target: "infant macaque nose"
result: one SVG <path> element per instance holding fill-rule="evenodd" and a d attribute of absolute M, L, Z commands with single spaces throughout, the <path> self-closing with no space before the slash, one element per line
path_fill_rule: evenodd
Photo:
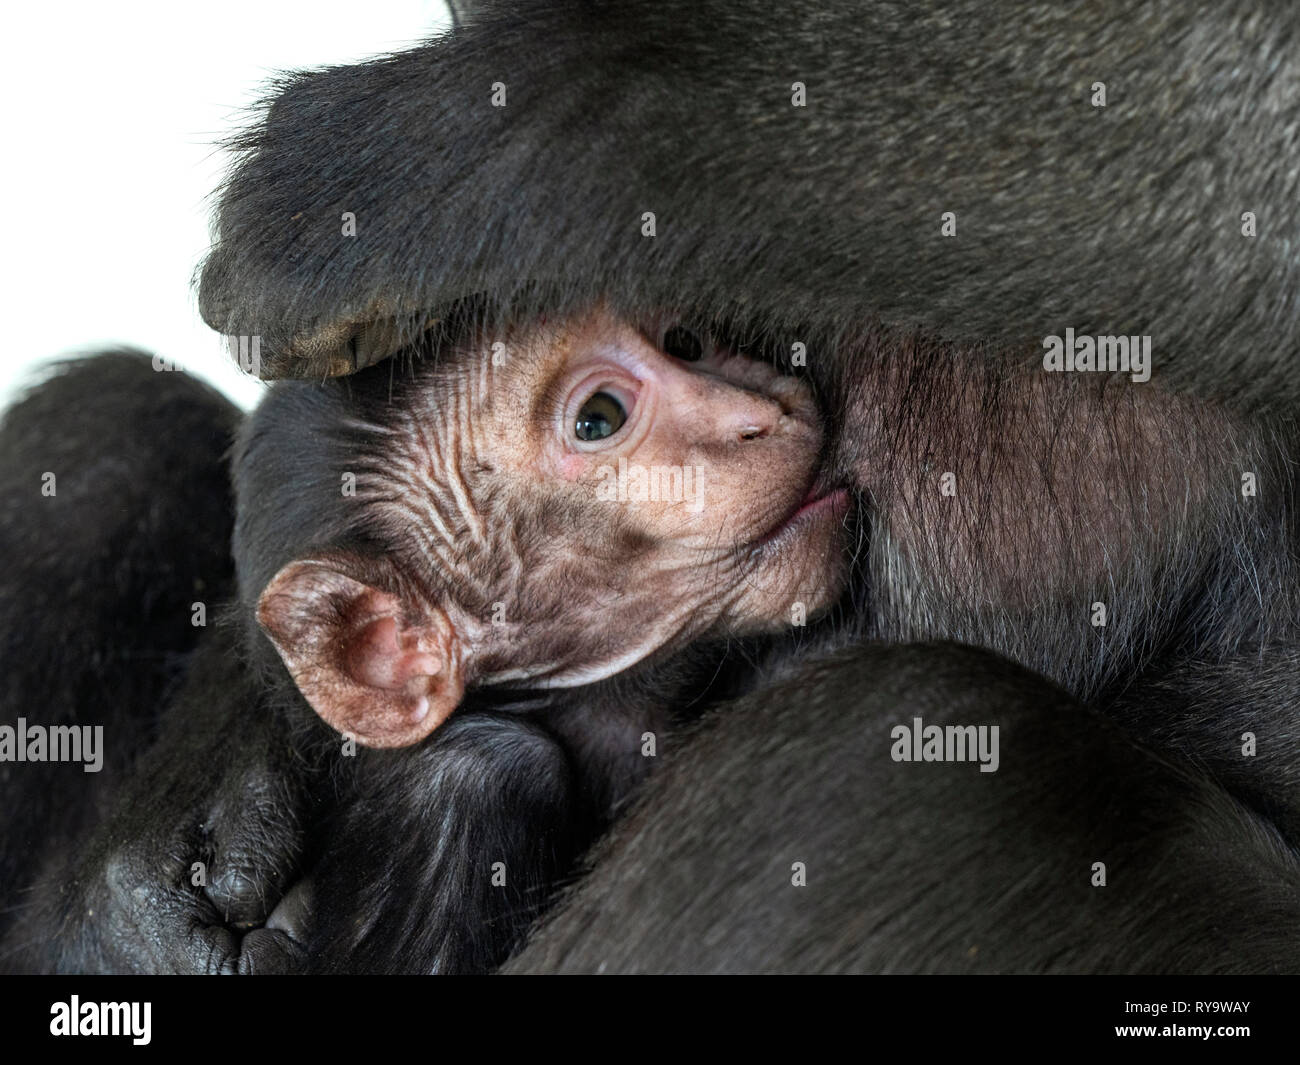
<path fill-rule="evenodd" d="M 759 440 L 770 435 L 779 428 L 786 413 L 778 400 L 764 394 L 733 386 L 723 386 L 728 390 L 722 399 L 727 411 L 724 424 L 727 433 L 742 442 Z"/>

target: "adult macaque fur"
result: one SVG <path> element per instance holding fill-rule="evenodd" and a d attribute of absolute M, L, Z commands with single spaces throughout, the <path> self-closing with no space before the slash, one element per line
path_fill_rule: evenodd
<path fill-rule="evenodd" d="M 595 852 L 589 873 L 504 970 L 510 973 L 1028 973 L 1296 972 L 1299 961 L 1296 854 L 1258 812 L 1230 798 L 1205 775 L 1156 755 L 1043 679 L 979 649 L 940 644 L 859 645 L 792 664 L 791 673 L 713 717 L 647 785 L 642 800 Z M 996 773 L 981 775 L 971 763 L 914 765 L 885 757 L 891 728 L 910 714 L 936 726 L 976 722 L 1000 728 L 1002 764 Z M 1176 739 L 1189 709 L 1182 699 L 1164 705 L 1167 738 L 1179 746 L 1204 733 L 1196 725 Z M 1260 678 L 1258 668 L 1246 686 L 1268 699 L 1278 677 Z M 1294 735 L 1284 711 L 1268 719 L 1274 735 Z M 1295 740 L 1287 740 L 1277 754 L 1295 765 Z M 1097 884 L 1098 861 L 1105 866 L 1105 886 Z"/>
<path fill-rule="evenodd" d="M 866 326 L 843 356 L 840 372 L 827 388 L 841 422 L 826 478 L 847 477 L 867 494 L 859 511 L 870 516 L 865 548 L 867 634 L 894 642 L 942 637 L 989 647 L 1063 685 L 1079 697 L 1102 700 L 1123 690 L 1152 664 L 1165 669 L 1174 659 L 1218 659 L 1288 647 L 1300 631 L 1295 462 L 1300 443 L 1294 416 L 1248 415 L 1217 402 L 1179 395 L 1120 376 L 1058 375 L 1008 368 L 995 350 L 938 343 L 917 334 Z M 1246 475 L 1258 494 L 1242 493 Z M 1098 625 L 1096 603 L 1107 609 Z"/>
<path fill-rule="evenodd" d="M 582 305 L 604 297 L 631 321 L 668 306 L 711 315 L 736 308 L 783 344 L 806 342 L 810 371 L 825 370 L 866 307 L 889 325 L 921 326 L 928 335 L 1043 353 L 1042 340 L 1071 326 L 1078 335 L 1151 335 L 1158 379 L 1218 400 L 1292 410 L 1300 392 L 1292 366 L 1299 270 L 1283 222 L 1300 189 L 1291 136 L 1300 61 L 1291 45 L 1300 14 L 1269 4 L 1107 2 L 1080 9 L 1020 0 L 1000 4 L 821 1 L 812 8 L 763 4 L 758 0 L 473 3 L 455 33 L 392 58 L 284 77 L 268 100 L 264 120 L 234 142 L 242 154 L 223 191 L 214 251 L 203 270 L 199 303 L 206 321 L 226 336 L 259 336 L 263 377 L 345 373 L 407 346 L 435 309 L 473 291 L 527 301 L 541 279 Z M 356 238 L 341 236 L 343 212 L 356 215 Z M 956 236 L 944 237 L 945 211 L 955 214 Z"/>
<path fill-rule="evenodd" d="M 57 367 L 54 375 L 3 413 L 0 422 L 0 552 L 12 562 L 0 571 L 0 658 L 8 681 L 0 690 L 0 723 L 103 728 L 103 766 L 90 774 L 79 764 L 0 762 L 4 805 L 0 853 L 0 968 L 81 971 L 253 971 L 302 967 L 299 951 L 286 935 L 259 927 L 299 869 L 302 761 L 271 736 L 279 722 L 250 710 L 248 674 L 235 653 L 196 658 L 200 648 L 215 648 L 211 629 L 195 622 L 196 608 L 206 608 L 210 625 L 235 587 L 229 546 L 235 508 L 225 456 L 242 415 L 230 402 L 184 373 L 154 373 L 147 355 L 116 351 Z M 203 887 L 190 882 L 195 860 L 207 866 Z M 53 494 L 41 493 L 45 474 L 55 476 Z M 197 693 L 177 706 L 176 689 Z"/>

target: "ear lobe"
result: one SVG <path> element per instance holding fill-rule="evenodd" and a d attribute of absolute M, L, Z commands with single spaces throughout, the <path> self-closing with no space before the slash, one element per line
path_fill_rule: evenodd
<path fill-rule="evenodd" d="M 257 619 L 276 648 L 303 696 L 323 719 L 336 730 L 353 734 L 363 746 L 400 747 L 420 742 L 450 715 L 464 695 L 460 640 L 445 612 L 424 603 L 414 612 L 396 596 L 358 581 L 326 562 L 311 560 L 293 562 L 279 571 L 259 597 Z"/>

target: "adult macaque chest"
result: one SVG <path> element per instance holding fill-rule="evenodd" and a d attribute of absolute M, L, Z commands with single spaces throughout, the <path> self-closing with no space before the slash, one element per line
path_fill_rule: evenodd
<path fill-rule="evenodd" d="M 260 506 L 241 508 L 240 588 L 308 703 L 333 727 L 377 748 L 413 744 L 439 726 L 473 687 L 571 688 L 601 680 L 700 638 L 776 630 L 831 603 L 845 583 L 842 521 L 849 493 L 820 489 L 822 423 L 807 386 L 758 362 L 706 344 L 680 328 L 642 329 L 599 312 L 509 336 L 504 360 L 487 343 L 462 345 L 397 376 L 382 368 L 336 387 L 289 385 L 275 391 L 256 417 L 269 435 L 285 423 L 324 442 L 321 464 L 294 477 L 277 515 Z M 256 478 L 263 435 L 255 424 L 239 465 Z M 355 496 L 330 492 L 349 472 L 355 476 Z M 284 532 L 288 512 L 300 534 Z"/>
<path fill-rule="evenodd" d="M 864 494 L 870 514 L 873 587 L 957 621 L 962 612 L 1026 609 L 1064 598 L 1100 599 L 1118 575 L 1158 567 L 1171 536 L 1195 537 L 1221 506 L 1232 506 L 1238 470 L 1251 467 L 1252 436 L 1215 404 L 1169 394 L 1152 381 L 1134 382 L 1129 374 L 1048 374 L 1034 363 L 1017 370 L 1004 355 L 866 328 L 850 357 L 836 352 L 834 364 L 855 367 L 833 389 L 841 426 L 833 466 Z M 950 634 L 961 625 L 930 626 Z"/>

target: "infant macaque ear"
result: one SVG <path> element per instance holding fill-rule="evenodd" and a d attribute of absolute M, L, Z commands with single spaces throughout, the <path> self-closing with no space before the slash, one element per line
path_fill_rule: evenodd
<path fill-rule="evenodd" d="M 457 634 L 443 610 L 423 604 L 414 616 L 396 596 L 358 581 L 327 561 L 295 561 L 279 571 L 262 593 L 257 607 L 257 619 L 272 641 L 301 692 L 318 714 L 336 730 L 353 734 L 360 744 L 371 747 L 401 747 L 419 742 L 441 724 L 462 700 L 464 687 Z"/>

